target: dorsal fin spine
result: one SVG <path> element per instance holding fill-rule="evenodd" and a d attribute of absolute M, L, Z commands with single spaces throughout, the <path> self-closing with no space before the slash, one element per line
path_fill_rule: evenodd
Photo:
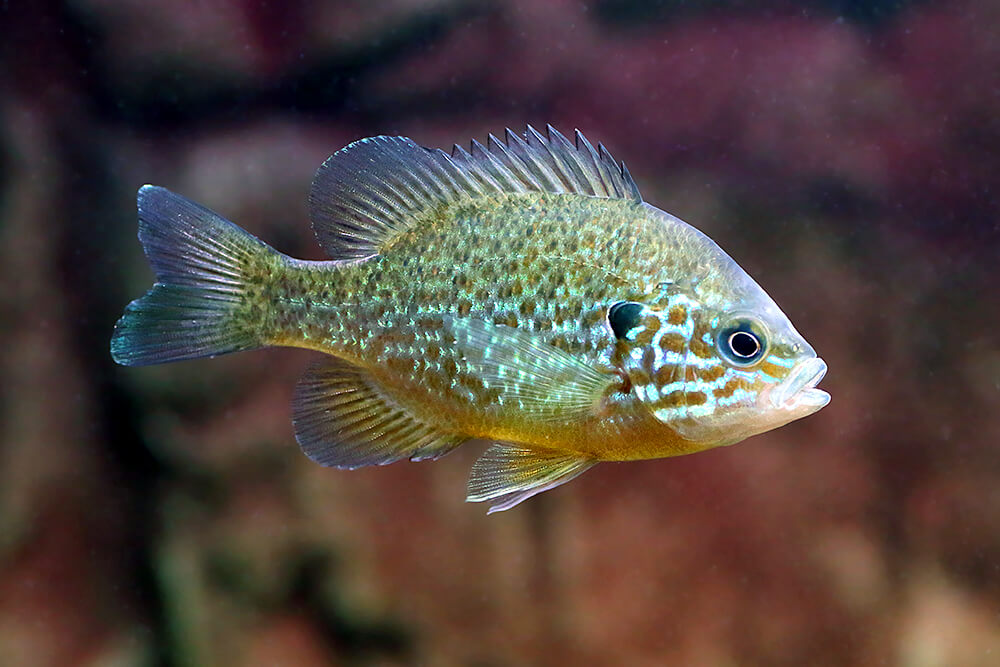
<path fill-rule="evenodd" d="M 482 194 L 477 185 L 472 180 L 468 178 L 466 171 L 459 168 L 444 151 L 435 150 L 435 156 L 439 159 L 434 162 L 442 178 L 447 180 L 453 196 L 460 196 L 461 193 L 470 191 L 475 194 Z M 452 168 L 447 169 L 445 165 Z"/>
<path fill-rule="evenodd" d="M 519 158 L 509 150 L 507 146 L 492 134 L 488 135 L 487 148 L 491 156 L 495 156 L 511 173 L 512 175 L 522 183 L 522 191 L 527 190 L 541 189 L 541 186 L 525 167 Z"/>
<path fill-rule="evenodd" d="M 621 165 L 622 174 L 627 191 L 622 194 L 641 201 L 641 197 L 638 188 L 624 162 L 622 160 Z"/>
<path fill-rule="evenodd" d="M 567 173 L 567 169 L 563 163 L 553 152 L 549 141 L 529 124 L 526 131 L 527 143 L 544 162 L 538 161 L 540 165 L 551 170 L 554 183 L 563 190 L 570 190 L 572 181 Z M 586 185 L 586 180 L 579 184 Z M 585 191 L 584 195 L 593 193 Z"/>
<path fill-rule="evenodd" d="M 565 180 L 564 176 L 561 172 L 560 166 L 549 149 L 548 143 L 544 137 L 531 125 L 527 125 L 524 139 L 526 146 L 524 151 L 533 150 L 537 155 L 536 163 L 541 168 L 550 172 L 548 175 L 555 186 L 565 189 Z M 514 134 L 508 129 L 508 134 Z"/>
<path fill-rule="evenodd" d="M 601 143 L 599 143 L 597 149 L 598 159 L 598 163 L 602 165 L 602 170 L 607 174 L 611 175 L 611 166 L 608 164 L 610 156 L 607 151 Z M 612 158 L 610 160 L 611 164 L 617 167 L 617 165 Z M 610 182 L 616 183 L 616 179 Z"/>
<path fill-rule="evenodd" d="M 565 191 L 558 178 L 545 163 L 539 160 L 530 160 L 530 148 L 527 142 L 508 128 L 505 135 L 509 149 L 515 153 L 540 185 L 542 190 L 561 194 Z"/>
<path fill-rule="evenodd" d="M 595 181 L 594 185 L 595 193 L 601 196 L 612 196 L 615 190 L 612 182 L 602 170 L 598 155 L 590 144 L 578 129 L 575 132 L 575 149 L 584 159 L 581 160 L 589 170 Z"/>
<path fill-rule="evenodd" d="M 478 141 L 472 139 L 471 146 L 471 155 L 472 159 L 487 163 L 484 167 L 484 176 L 489 177 L 496 187 L 498 192 L 508 190 L 520 193 L 526 191 L 520 179 L 509 169 L 500 160 Z"/>
<path fill-rule="evenodd" d="M 565 155 L 574 150 L 574 146 L 560 133 L 550 125 L 546 125 L 546 133 L 548 140 L 546 150 L 560 166 L 566 176 L 568 183 L 578 182 L 587 185 L 588 194 L 595 195 L 602 194 L 597 183 L 596 184 L 581 162 L 568 160 L 560 155 Z"/>
<path fill-rule="evenodd" d="M 478 195 L 482 195 L 486 194 L 483 190 L 480 184 L 475 178 L 472 171 L 461 168 L 460 163 L 455 161 L 453 157 L 441 150 L 442 158 L 446 164 L 452 167 L 452 181 L 455 187 L 456 192 L 467 190 L 471 191 Z"/>
<path fill-rule="evenodd" d="M 601 143 L 596 150 L 577 130 L 575 144 L 549 125 L 544 134 L 529 125 L 522 137 L 508 129 L 503 142 L 490 133 L 485 146 L 474 139 L 468 152 L 456 146 L 450 155 L 442 150 L 423 148 L 403 137 L 374 137 L 355 142 L 335 154 L 321 166 L 314 181 L 310 201 L 313 225 L 321 244 L 335 259 L 360 259 L 377 254 L 388 240 L 433 210 L 465 200 L 498 194 L 535 192 L 629 199 L 642 202 L 638 189 L 624 165 L 615 161 Z"/>
<path fill-rule="evenodd" d="M 607 166 L 601 159 L 600 155 L 581 132 L 577 129 L 575 135 L 575 141 L 578 151 L 582 151 L 589 159 L 590 163 L 598 177 L 602 181 L 606 188 L 608 196 L 621 195 L 615 179 Z"/>
<path fill-rule="evenodd" d="M 603 194 L 602 190 L 591 176 L 580 161 L 568 160 L 565 156 L 571 154 L 575 147 L 560 133 L 550 125 L 546 126 L 547 141 L 543 143 L 544 148 L 563 173 L 565 183 L 568 189 L 572 191 L 574 182 L 587 186 L 585 193 L 595 196 L 599 196 Z"/>

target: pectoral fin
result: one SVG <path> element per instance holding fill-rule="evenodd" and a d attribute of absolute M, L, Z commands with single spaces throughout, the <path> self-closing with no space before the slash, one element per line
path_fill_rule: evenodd
<path fill-rule="evenodd" d="M 452 334 L 466 364 L 468 373 L 480 379 L 491 389 L 497 391 L 499 408 L 513 410 L 533 420 L 570 420 L 584 417 L 596 410 L 608 387 L 617 379 L 600 372 L 566 352 L 542 340 L 535 334 L 516 328 L 489 323 L 473 318 L 445 317 L 444 326 Z"/>
<path fill-rule="evenodd" d="M 467 502 L 494 501 L 487 513 L 506 510 L 539 493 L 552 489 L 573 479 L 595 465 L 597 461 L 575 455 L 533 449 L 506 443 L 495 443 L 474 464 L 468 486 Z"/>

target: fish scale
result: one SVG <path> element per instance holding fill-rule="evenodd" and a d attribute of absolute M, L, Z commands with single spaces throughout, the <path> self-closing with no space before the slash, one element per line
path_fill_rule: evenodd
<path fill-rule="evenodd" d="M 342 267 L 333 264 L 307 270 L 305 279 L 297 274 L 283 278 L 278 295 L 262 297 L 263 302 L 276 299 L 282 304 L 281 325 L 273 336 L 287 344 L 293 341 L 298 331 L 314 332 L 330 329 L 332 320 L 343 319 L 372 331 L 371 338 L 380 330 L 379 319 L 388 313 L 413 316 L 454 311 L 533 331 L 548 341 L 560 338 L 570 353 L 592 354 L 611 347 L 602 318 L 612 295 L 636 292 L 645 281 L 641 269 L 628 269 L 614 275 L 603 268 L 602 254 L 622 255 L 616 246 L 594 250 L 595 243 L 580 240 L 571 224 L 546 225 L 544 231 L 528 237 L 528 244 L 504 216 L 481 212 L 447 225 L 444 220 L 429 224 L 427 232 L 417 228 L 369 262 Z M 622 228 L 635 228 L 634 220 L 623 217 L 636 211 L 626 210 L 619 215 L 605 215 L 604 234 L 615 239 Z M 466 231 L 472 218 L 482 234 L 494 235 L 491 245 L 470 251 L 466 244 Z M 361 354 L 351 349 L 362 340 L 340 341 L 335 334 L 325 344 L 346 354 Z M 544 198 L 536 195 L 529 204 L 541 221 L 547 216 Z M 328 284 L 331 291 L 320 309 L 310 298 Z M 588 200 L 577 198 L 583 215 L 587 213 Z M 560 204 L 567 214 L 571 202 Z M 412 275 L 419 276 L 419 283 L 407 278 Z M 529 207 L 527 200 L 517 205 Z"/>
<path fill-rule="evenodd" d="M 284 345 L 308 347 L 394 372 L 391 380 L 419 397 L 412 410 L 448 419 L 477 437 L 496 438 L 531 427 L 537 432 L 552 430 L 544 440 L 584 454 L 606 458 L 616 455 L 605 447 L 607 432 L 588 423 L 551 425 L 544 429 L 524 423 L 520 413 L 504 413 L 500 419 L 484 419 L 484 408 L 496 400 L 495 393 L 482 386 L 474 370 L 461 363 L 463 350 L 428 338 L 420 333 L 443 325 L 431 316 L 455 312 L 526 330 L 595 366 L 608 367 L 614 343 L 603 324 L 607 305 L 623 295 L 638 294 L 649 281 L 650 247 L 656 244 L 662 224 L 641 205 L 621 200 L 595 207 L 597 200 L 571 195 L 530 194 L 509 197 L 510 201 L 463 205 L 454 213 L 448 210 L 402 234 L 371 261 L 344 267 L 329 265 L 310 270 L 307 279 L 290 275 L 276 299 L 288 309 L 279 319 L 287 325 L 275 333 L 273 340 Z M 332 286 L 327 302 L 353 304 L 348 307 L 306 308 L 310 296 L 326 285 Z M 583 217 L 591 222 L 583 236 L 571 221 Z M 530 234 L 510 222 L 517 216 L 526 221 Z M 352 322 L 346 337 L 333 320 Z M 412 363 L 429 357 L 433 345 L 435 364 Z M 675 445 L 660 435 L 668 454 Z M 609 273 L 603 265 L 617 264 L 616 273 Z M 475 304 L 463 314 L 462 303 Z"/>
<path fill-rule="evenodd" d="M 112 336 L 111 353 L 119 363 L 139 366 L 275 345 L 305 348 L 324 353 L 296 387 L 292 410 L 296 436 L 306 454 L 321 464 L 346 468 L 441 457 L 472 437 L 495 441 L 473 468 L 467 500 L 492 502 L 491 511 L 507 509 L 533 495 L 569 481 L 597 463 L 673 456 L 733 443 L 818 410 L 830 397 L 815 387 L 826 368 L 769 296 L 705 234 L 643 201 L 628 170 L 577 132 L 573 143 L 549 126 L 545 135 L 529 127 L 523 136 L 513 133 L 446 154 L 398 137 L 372 137 L 339 150 L 319 168 L 310 195 L 310 213 L 317 238 L 333 259 L 314 263 L 285 256 L 211 211 L 162 188 L 144 186 L 139 193 L 140 239 L 158 277 L 153 289 L 127 307 Z"/>

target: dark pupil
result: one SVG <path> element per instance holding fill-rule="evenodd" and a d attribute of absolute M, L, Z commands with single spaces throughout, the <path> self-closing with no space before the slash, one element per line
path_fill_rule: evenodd
<path fill-rule="evenodd" d="M 753 357 L 760 349 L 760 345 L 758 339 L 752 334 L 745 332 L 736 332 L 731 335 L 729 342 L 732 351 L 738 356 L 745 358 Z"/>
<path fill-rule="evenodd" d="M 643 309 L 641 304 L 633 302 L 619 302 L 611 306 L 608 312 L 608 321 L 614 334 L 618 339 L 622 339 L 626 337 L 627 333 L 638 326 L 640 322 L 640 315 Z"/>

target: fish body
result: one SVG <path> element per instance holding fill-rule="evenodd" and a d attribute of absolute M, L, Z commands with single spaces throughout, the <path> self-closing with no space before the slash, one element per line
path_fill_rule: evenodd
<path fill-rule="evenodd" d="M 112 356 L 124 364 L 158 363 L 271 345 L 301 347 L 326 353 L 296 387 L 293 419 L 298 441 L 310 457 L 323 464 L 349 468 L 408 459 L 438 458 L 472 437 L 496 442 L 474 466 L 468 499 L 493 501 L 492 510 L 506 509 L 539 492 L 565 482 L 597 463 L 673 456 L 734 443 L 820 409 L 830 398 L 815 386 L 827 368 L 765 292 L 709 238 L 686 223 L 642 201 L 628 171 L 577 133 L 575 145 L 550 127 L 546 137 L 529 127 L 524 139 L 515 135 L 447 153 L 422 148 L 405 138 L 378 137 L 354 143 L 330 157 L 317 174 L 310 198 L 314 230 L 333 261 L 309 262 L 285 256 L 210 211 L 164 189 L 146 186 L 139 192 L 140 238 L 157 275 L 157 286 L 127 309 L 112 338 Z"/>

